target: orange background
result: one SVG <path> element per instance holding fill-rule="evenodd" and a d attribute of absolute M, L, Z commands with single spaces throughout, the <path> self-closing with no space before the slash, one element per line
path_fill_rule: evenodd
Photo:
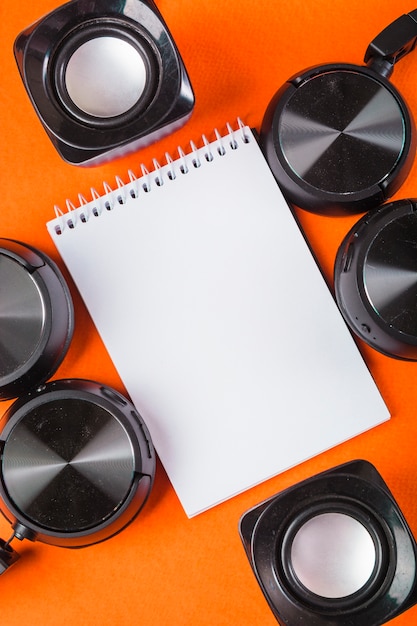
<path fill-rule="evenodd" d="M 26 542 L 15 544 L 23 558 L 0 579 L 1 621 L 5 626 L 28 624 L 47 626 L 133 625 L 230 626 L 268 626 L 276 623 L 248 565 L 237 530 L 239 518 L 247 509 L 275 493 L 315 473 L 354 458 L 365 458 L 375 464 L 395 495 L 412 529 L 417 533 L 417 501 L 414 483 L 417 475 L 416 446 L 417 364 L 387 358 L 360 343 L 360 348 L 392 414 L 392 420 L 188 521 L 160 464 L 151 496 L 142 514 L 122 534 L 100 545 L 74 551 Z M 336 61 L 360 63 L 370 39 L 395 18 L 416 8 L 408 1 L 293 0 L 289 2 L 260 2 L 256 0 L 159 0 L 158 5 L 180 49 L 195 89 L 196 109 L 185 127 L 144 151 L 95 168 L 78 168 L 64 163 L 51 145 L 26 96 L 11 51 L 16 35 L 34 21 L 59 5 L 55 0 L 37 0 L 33 2 L 0 2 L 0 123 L 1 127 L 0 174 L 0 235 L 32 243 L 61 263 L 44 227 L 56 203 L 64 208 L 66 197 L 76 202 L 79 191 L 87 195 L 90 186 L 98 187 L 102 180 L 112 183 L 116 174 L 124 177 L 129 168 L 139 173 L 141 161 L 150 168 L 154 156 L 161 161 L 166 150 L 174 152 L 177 145 L 187 146 L 189 138 L 197 141 L 204 131 L 210 138 L 213 127 L 223 130 L 240 115 L 246 124 L 259 128 L 265 108 L 274 92 L 290 75 L 314 64 Z M 75 290 L 71 284 L 76 306 L 76 331 L 70 351 L 55 377 L 89 377 L 125 391 Z M 327 278 L 331 280 L 334 257 L 341 239 L 357 218 L 324 218 L 300 212 L 301 221 Z M 391 78 L 417 116 L 417 51 L 400 62 Z M 417 163 L 397 197 L 417 197 Z M 417 623 L 417 606 L 392 622 L 398 625 Z M 0 536 L 10 536 L 8 524 L 0 518 Z"/>

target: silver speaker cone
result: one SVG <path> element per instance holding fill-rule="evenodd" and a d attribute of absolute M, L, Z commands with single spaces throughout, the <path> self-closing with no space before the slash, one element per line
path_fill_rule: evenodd
<path fill-rule="evenodd" d="M 124 39 L 113 36 L 98 36 L 82 44 L 74 51 L 69 60 L 65 72 L 65 84 L 69 97 L 80 110 L 89 115 L 100 118 L 109 118 L 122 115 L 131 109 L 140 99 L 144 93 L 147 80 L 147 68 L 141 54 L 134 46 Z"/>
<path fill-rule="evenodd" d="M 369 580 L 373 572 L 376 561 L 376 550 L 372 537 L 363 524 L 349 515 L 338 513 L 325 513 L 316 516 L 307 521 L 298 531 L 294 538 L 291 551 L 291 557 L 293 570 L 300 582 L 311 592 L 325 598 L 342 598 L 350 595 L 360 590 Z"/>

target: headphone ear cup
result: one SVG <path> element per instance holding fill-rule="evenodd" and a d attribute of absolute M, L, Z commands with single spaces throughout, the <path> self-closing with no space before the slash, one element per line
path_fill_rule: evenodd
<path fill-rule="evenodd" d="M 115 390 L 94 381 L 70 379 L 49 382 L 15 401 L 5 413 L 0 434 L 0 509 L 13 526 L 15 538 L 28 539 L 62 547 L 83 547 L 106 540 L 118 533 L 134 520 L 145 504 L 152 489 L 156 467 L 156 458 L 149 431 L 131 402 Z M 0 545 L 4 557 L 10 554 L 8 547 Z"/>
<path fill-rule="evenodd" d="M 7 239 L 0 239 L 0 279 L 2 290 L 2 297 L 0 303 L 0 400 L 15 398 L 19 395 L 41 384 L 53 375 L 59 366 L 68 350 L 74 332 L 74 313 L 71 295 L 67 284 L 60 270 L 52 260 L 42 252 L 24 243 Z"/>
<path fill-rule="evenodd" d="M 389 203 L 372 211 L 359 220 L 346 235 L 337 252 L 334 271 L 334 281 L 336 301 L 347 324 L 356 335 L 370 346 L 388 356 L 409 360 L 417 360 L 417 314 L 415 304 L 415 280 L 417 264 L 415 251 L 417 247 L 417 200 L 406 199 Z"/>
<path fill-rule="evenodd" d="M 414 124 L 404 100 L 385 77 L 366 67 L 344 64 L 331 64 L 313 68 L 291 78 L 274 96 L 268 106 L 263 119 L 260 136 L 264 152 L 277 181 L 289 202 L 306 210 L 327 215 L 365 212 L 379 205 L 397 191 L 410 171 L 415 151 Z"/>

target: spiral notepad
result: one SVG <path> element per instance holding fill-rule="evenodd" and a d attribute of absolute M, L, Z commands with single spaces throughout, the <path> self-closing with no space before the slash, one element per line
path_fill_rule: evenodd
<path fill-rule="evenodd" d="M 165 165 L 155 163 L 150 172 L 144 168 L 137 178 L 131 173 L 127 182 L 118 180 L 88 201 L 81 197 L 77 209 L 71 203 L 46 226 L 75 282 L 129 394 L 149 428 L 157 452 L 185 510 L 190 517 L 290 467 L 388 419 L 388 411 L 344 323 L 303 236 L 274 179 L 251 130 L 239 123 L 221 136 L 218 132 L 173 159 L 167 155 Z"/>

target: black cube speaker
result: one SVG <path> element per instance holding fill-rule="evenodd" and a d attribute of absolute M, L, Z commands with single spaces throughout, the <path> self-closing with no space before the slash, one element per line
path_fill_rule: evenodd
<path fill-rule="evenodd" d="M 369 345 L 387 356 L 407 360 L 417 360 L 417 254 L 417 199 L 405 199 L 388 203 L 366 214 L 352 227 L 343 240 L 337 253 L 334 271 L 335 294 L 338 305 L 345 320 L 353 332 Z"/>
<path fill-rule="evenodd" d="M 278 622 L 283 625 L 307 624 L 311 626 L 380 626 L 417 603 L 417 548 L 415 540 L 403 515 L 391 492 L 374 466 L 365 461 L 353 461 L 317 475 L 286 490 L 244 514 L 240 522 L 240 533 L 248 558 L 262 590 Z"/>
<path fill-rule="evenodd" d="M 152 0 L 131 0 L 127 2 L 112 0 L 73 0 L 59 7 L 22 32 L 16 39 L 14 50 L 22 80 L 38 116 L 59 154 L 69 163 L 80 165 L 94 165 L 137 149 L 176 129 L 188 119 L 194 106 L 194 95 L 183 61 L 165 22 Z"/>
<path fill-rule="evenodd" d="M 413 119 L 404 100 L 396 88 L 388 80 L 396 62 L 415 47 L 417 32 L 417 9 L 396 20 L 373 40 L 366 51 L 364 66 L 336 63 L 312 67 L 293 76 L 275 93 L 266 110 L 260 133 L 263 150 L 279 185 L 290 203 L 313 212 L 329 215 L 365 212 L 387 200 L 399 189 L 409 172 L 415 156 L 415 132 Z"/>

